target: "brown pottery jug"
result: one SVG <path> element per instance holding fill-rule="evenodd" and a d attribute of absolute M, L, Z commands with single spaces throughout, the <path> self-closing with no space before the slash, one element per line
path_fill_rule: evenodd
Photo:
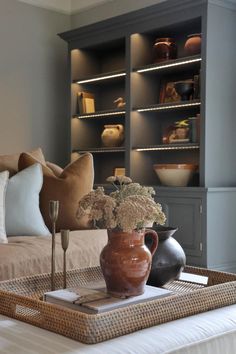
<path fill-rule="evenodd" d="M 173 39 L 171 38 L 157 38 L 155 42 L 153 47 L 154 53 L 154 62 L 156 63 L 162 61 L 173 59 L 176 59 L 177 55 L 177 47 Z"/>
<path fill-rule="evenodd" d="M 116 297 L 127 297 L 140 295 L 144 293 L 145 287 L 151 268 L 152 256 L 156 251 L 158 244 L 158 237 L 156 231 L 147 229 L 148 230 L 134 231 L 131 233 L 124 232 L 122 231 L 108 230 L 108 243 L 103 249 L 100 256 L 100 263 L 107 288 L 107 292 Z M 152 239 L 152 244 L 149 251 L 144 242 L 144 238 L 147 233 Z"/>

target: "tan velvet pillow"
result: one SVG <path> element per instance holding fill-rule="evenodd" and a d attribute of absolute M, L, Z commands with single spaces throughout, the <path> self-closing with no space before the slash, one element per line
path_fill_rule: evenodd
<path fill-rule="evenodd" d="M 47 167 L 43 167 L 44 180 L 42 189 L 40 195 L 40 208 L 45 222 L 48 228 L 51 230 L 51 222 L 49 216 L 49 200 L 59 200 L 60 204 L 59 216 L 57 222 L 56 228 L 58 232 L 62 229 L 68 229 L 72 230 L 89 228 L 88 219 L 85 218 L 79 222 L 76 218 L 76 212 L 78 207 L 78 203 L 82 196 L 83 196 L 91 191 L 93 186 L 94 178 L 93 157 L 89 152 L 82 155 L 75 161 L 65 167 L 60 177 L 56 177 L 52 171 Z M 37 162 L 33 157 L 26 153 L 21 153 L 19 160 L 19 171 Z"/>
<path fill-rule="evenodd" d="M 59 177 L 63 171 L 63 168 L 62 168 L 58 165 L 48 161 L 46 161 L 46 166 L 53 172 L 55 176 Z"/>
<path fill-rule="evenodd" d="M 20 155 L 20 153 L 15 153 L 17 154 L 5 155 L 0 155 L 0 172 L 7 170 L 9 171 L 10 177 L 18 172 L 18 163 Z M 33 150 L 30 152 L 27 153 L 37 159 L 37 161 L 44 165 L 46 164 L 44 156 L 42 152 L 41 148 L 36 148 L 38 149 Z"/>

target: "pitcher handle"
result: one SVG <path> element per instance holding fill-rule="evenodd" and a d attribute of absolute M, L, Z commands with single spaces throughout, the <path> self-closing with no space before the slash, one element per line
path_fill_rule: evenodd
<path fill-rule="evenodd" d="M 150 249 L 151 255 L 153 256 L 158 246 L 159 238 L 158 239 L 158 235 L 155 230 L 150 229 L 146 229 L 144 234 L 144 238 L 147 234 L 148 236 L 149 234 L 152 239 L 152 243 Z"/>

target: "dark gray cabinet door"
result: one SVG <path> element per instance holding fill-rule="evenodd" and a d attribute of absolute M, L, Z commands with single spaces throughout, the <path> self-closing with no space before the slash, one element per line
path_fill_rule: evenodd
<path fill-rule="evenodd" d="M 159 197 L 158 202 L 162 204 L 163 210 L 165 213 L 167 218 L 166 225 L 169 226 L 178 227 L 178 231 L 174 234 L 174 238 L 180 243 L 184 250 L 188 259 L 191 256 L 197 257 L 201 257 L 202 253 L 201 225 L 202 201 L 200 198 L 185 198 L 163 197 Z"/>

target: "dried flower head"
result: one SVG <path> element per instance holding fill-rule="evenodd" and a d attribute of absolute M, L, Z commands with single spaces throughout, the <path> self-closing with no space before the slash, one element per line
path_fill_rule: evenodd
<path fill-rule="evenodd" d="M 106 181 L 113 184 L 115 183 L 120 185 L 132 183 L 132 179 L 126 176 L 111 176 L 107 178 Z"/>
<path fill-rule="evenodd" d="M 100 187 L 86 195 L 80 200 L 77 215 L 78 219 L 85 215 L 87 215 L 89 219 L 93 221 L 96 226 L 109 229 L 118 228 L 126 232 L 130 232 L 135 229 L 140 229 L 150 222 L 154 222 L 158 224 L 164 224 L 166 219 L 160 204 L 156 203 L 153 197 L 156 193 L 152 187 L 144 187 L 137 183 L 132 183 L 132 181 L 129 177 L 123 176 L 111 176 L 106 179 L 115 186 L 116 190 L 108 195 L 104 194 L 104 189 Z"/>

